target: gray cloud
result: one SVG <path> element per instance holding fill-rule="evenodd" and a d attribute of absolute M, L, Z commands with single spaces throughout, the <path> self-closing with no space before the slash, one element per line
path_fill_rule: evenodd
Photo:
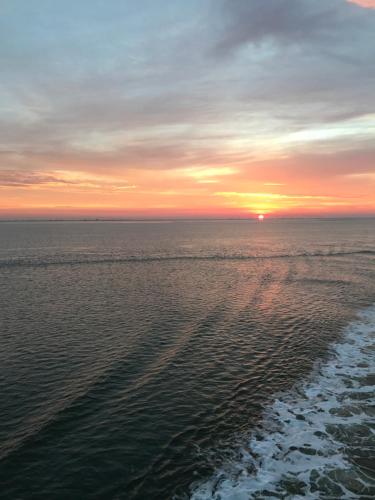
<path fill-rule="evenodd" d="M 260 128 L 273 135 L 352 119 L 375 110 L 375 65 L 375 12 L 363 10 L 342 0 L 241 0 L 174 2 L 166 9 L 164 2 L 146 1 L 137 9 L 132 2 L 95 2 L 87 21 L 85 2 L 68 2 L 69 8 L 47 2 L 43 11 L 36 8 L 38 2 L 13 0 L 0 26 L 3 38 L 0 48 L 2 67 L 0 94 L 3 100 L 0 133 L 4 152 L 12 151 L 23 157 L 13 161 L 12 165 L 22 164 L 24 168 L 35 168 L 41 157 L 45 165 L 56 163 L 102 164 L 105 169 L 116 163 L 116 168 L 172 168 L 211 161 L 226 162 L 225 144 L 241 136 L 251 136 Z M 110 143 L 115 135 L 113 151 L 100 152 L 100 140 Z M 346 140 L 355 150 L 358 141 L 355 137 Z M 6 157 L 0 161 L 0 168 L 8 166 Z M 57 24 L 55 8 L 60 16 Z"/>
<path fill-rule="evenodd" d="M 63 184 L 76 184 L 76 181 L 71 181 L 64 179 L 51 175 L 47 175 L 42 172 L 26 171 L 4 170 L 0 170 L 0 187 L 26 187 L 34 185 L 38 185 L 54 183 Z"/>
<path fill-rule="evenodd" d="M 336 8 L 337 2 L 319 2 L 308 0 L 224 0 L 223 5 L 224 21 L 223 25 L 222 38 L 216 46 L 216 54 L 227 54 L 247 43 L 258 43 L 268 39 L 275 40 L 284 44 L 295 43 L 306 43 L 306 41 L 328 39 L 332 34 L 332 30 L 340 20 L 339 12 Z"/>
<path fill-rule="evenodd" d="M 216 44 L 215 49 L 217 55 L 226 55 L 248 44 L 257 44 L 270 41 L 284 49 L 289 45 L 301 45 L 305 47 L 309 45 L 316 44 L 322 48 L 326 47 L 325 53 L 329 53 L 332 46 L 328 49 L 327 44 L 331 45 L 348 38 L 348 33 L 351 33 L 357 37 L 363 35 L 363 29 L 371 28 L 371 22 L 367 13 L 342 0 L 331 0 L 325 1 L 307 0 L 222 0 L 222 20 L 219 26 L 219 39 Z M 351 39 L 351 44 L 355 46 L 357 40 Z M 341 58 L 351 59 L 344 54 L 341 54 Z M 331 53 L 340 56 L 333 48 Z"/>

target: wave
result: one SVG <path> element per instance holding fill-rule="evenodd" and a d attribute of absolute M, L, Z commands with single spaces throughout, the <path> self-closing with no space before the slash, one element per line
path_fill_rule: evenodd
<path fill-rule="evenodd" d="M 253 498 L 309 498 L 313 499 L 326 498 L 375 498 L 374 440 L 375 408 L 375 306 L 360 313 L 358 319 L 346 328 L 343 340 L 331 347 L 331 355 L 328 361 L 318 366 L 308 381 L 287 394 L 279 396 L 266 412 L 259 428 L 251 434 L 223 464 L 210 479 L 193 487 L 191 500 L 243 500 Z"/>
<path fill-rule="evenodd" d="M 41 260 L 40 257 L 35 259 L 25 258 L 0 259 L 0 267 L 38 267 L 63 265 L 106 264 L 159 262 L 178 261 L 240 261 L 277 259 L 308 258 L 320 257 L 325 258 L 358 255 L 375 256 L 375 250 L 354 250 L 352 251 L 322 252 L 309 252 L 260 255 L 240 255 L 232 254 L 222 255 L 218 254 L 206 255 L 190 255 L 138 256 L 116 257 L 65 259 L 66 258 L 51 260 Z"/>

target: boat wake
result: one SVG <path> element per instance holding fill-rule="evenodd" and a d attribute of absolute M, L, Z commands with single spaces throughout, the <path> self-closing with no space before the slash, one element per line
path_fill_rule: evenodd
<path fill-rule="evenodd" d="M 211 478 L 202 483 L 193 485 L 191 500 L 226 500 L 232 499 L 241 500 L 257 498 L 319 498 L 334 499 L 375 498 L 375 340 L 375 306 L 362 311 L 357 320 L 346 328 L 342 341 L 332 346 L 329 360 L 319 365 L 307 382 L 275 400 L 266 412 L 259 428 L 250 435 L 245 444 L 240 445 L 232 459 L 225 461 Z"/>

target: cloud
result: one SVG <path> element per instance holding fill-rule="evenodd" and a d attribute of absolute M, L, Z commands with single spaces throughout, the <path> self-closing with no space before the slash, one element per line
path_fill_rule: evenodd
<path fill-rule="evenodd" d="M 178 171 L 178 175 L 182 175 L 193 179 L 199 183 L 216 183 L 218 177 L 226 176 L 230 176 L 237 173 L 239 171 L 231 167 L 189 167 Z"/>
<path fill-rule="evenodd" d="M 375 9 L 375 0 L 346 0 L 350 3 L 352 3 L 356 4 L 361 7 L 366 8 Z"/>
<path fill-rule="evenodd" d="M 293 195 L 273 193 L 255 192 L 254 193 L 250 192 L 218 192 L 214 194 L 218 196 L 231 197 L 237 197 L 249 199 L 254 198 L 259 198 L 267 200 L 282 200 L 286 199 L 295 200 L 318 199 L 328 199 L 333 198 L 328 196 L 306 195 Z"/>
<path fill-rule="evenodd" d="M 67 188 L 71 190 L 76 188 L 85 190 L 90 189 L 113 189 L 117 190 L 134 189 L 136 186 L 110 176 L 100 176 L 78 171 L 57 171 L 51 172 L 33 171 L 0 170 L 0 188 L 45 188 L 61 190 Z"/>
<path fill-rule="evenodd" d="M 184 12 L 173 12 L 180 24 L 173 29 L 170 20 L 163 17 L 163 9 L 154 15 L 156 20 L 138 19 L 139 12 L 110 19 L 111 9 L 118 8 L 116 2 L 110 2 L 104 24 L 98 23 L 99 13 L 93 13 L 87 26 L 87 40 L 79 31 L 81 8 L 73 23 L 67 23 L 62 7 L 61 21 L 56 28 L 61 38 L 58 48 L 51 32 L 46 32 L 34 21 L 30 32 L 21 30 L 23 18 L 0 20 L 4 34 L 0 49 L 2 60 L 2 82 L 0 98 L 3 102 L 0 132 L 4 149 L 22 153 L 54 153 L 55 157 L 97 155 L 106 163 L 108 157 L 115 154 L 126 166 L 131 163 L 138 167 L 145 163 L 153 168 L 163 168 L 163 153 L 167 165 L 185 166 L 191 152 L 217 147 L 217 135 L 226 136 L 225 140 L 237 140 L 241 134 L 254 138 L 260 122 L 269 136 L 327 122 L 343 121 L 375 110 L 375 67 L 368 62 L 375 58 L 375 48 L 372 42 L 375 20 L 359 9 L 355 9 L 343 0 L 324 2 L 312 0 L 225 0 L 212 3 L 208 22 L 206 2 L 189 3 L 189 17 L 183 22 Z M 54 26 L 56 16 L 52 6 L 44 13 Z M 216 54 L 234 54 L 231 58 L 212 57 L 212 46 Z M 108 44 L 106 37 L 112 26 L 114 43 Z M 26 51 L 31 64 L 19 59 Z M 37 20 L 37 15 L 30 6 L 30 17 Z M 120 30 L 121 23 L 130 28 Z M 90 57 L 88 41 L 92 44 Z M 157 32 L 153 23 L 159 23 Z M 132 28 L 136 20 L 138 29 Z"/>
<path fill-rule="evenodd" d="M 374 157 L 370 152 L 375 132 L 370 122 L 375 110 L 375 78 L 374 11 L 361 9 L 345 0 L 196 0 L 171 2 L 166 10 L 163 0 L 141 0 L 139 5 L 116 1 L 46 2 L 42 11 L 26 0 L 6 0 L 0 19 L 0 58 L 2 62 L 0 89 L 0 181 L 2 192 L 22 189 L 22 196 L 51 188 L 57 193 L 88 190 L 135 194 L 142 188 L 149 193 L 142 203 L 150 203 L 158 193 L 240 191 L 241 185 L 254 183 L 261 193 L 265 184 L 283 191 L 283 184 L 313 182 L 315 188 L 320 179 L 328 190 L 341 174 L 371 173 Z M 254 192 L 253 186 L 245 185 L 243 191 Z M 358 187 L 361 178 L 351 177 Z"/>
<path fill-rule="evenodd" d="M 225 19 L 223 26 L 222 38 L 216 46 L 216 54 L 227 54 L 248 43 L 259 43 L 269 39 L 278 41 L 284 44 L 295 43 L 305 43 L 314 39 L 320 40 L 330 35 L 332 31 L 332 27 L 336 25 L 339 19 L 339 14 L 333 3 L 329 2 L 316 2 L 309 0 L 223 0 L 223 19 Z"/>
<path fill-rule="evenodd" d="M 75 184 L 75 182 L 73 181 L 54 176 L 49 174 L 29 171 L 23 172 L 19 172 L 12 170 L 0 170 L 0 187 L 28 187 L 38 185 L 55 184 Z"/>

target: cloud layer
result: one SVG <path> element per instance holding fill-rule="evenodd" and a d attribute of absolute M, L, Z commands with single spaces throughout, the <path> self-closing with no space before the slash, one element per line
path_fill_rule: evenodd
<path fill-rule="evenodd" d="M 115 2 L 86 1 L 61 3 L 31 0 L 4 0 L 0 22 L 0 54 L 2 70 L 0 85 L 0 196 L 0 209 L 4 214 L 58 211 L 68 207 L 73 213 L 113 211 L 120 214 L 170 215 L 182 213 L 205 214 L 244 214 L 261 210 L 253 198 L 244 205 L 242 193 L 264 192 L 264 184 L 272 185 L 272 212 L 375 213 L 373 195 L 375 93 L 375 12 L 371 0 L 266 0 L 217 0 Z M 230 200 L 216 193 L 240 193 Z M 298 197 L 298 203 L 288 204 L 284 196 Z M 318 196 L 330 196 L 330 205 L 325 204 Z M 314 207 L 304 196 L 316 196 Z"/>
<path fill-rule="evenodd" d="M 358 5 L 364 8 L 375 8 L 375 0 L 347 0 L 350 2 Z"/>

